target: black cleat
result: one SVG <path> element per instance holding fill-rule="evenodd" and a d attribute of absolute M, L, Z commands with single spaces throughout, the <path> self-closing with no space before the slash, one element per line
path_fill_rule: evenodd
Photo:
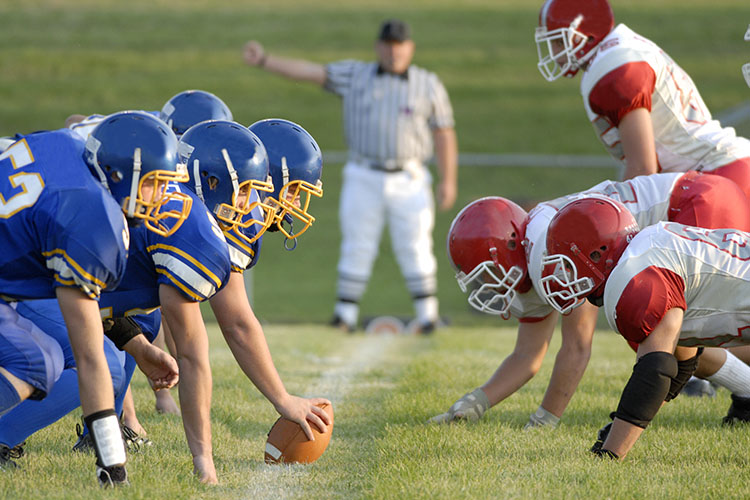
<path fill-rule="evenodd" d="M 104 488 L 119 486 L 129 486 L 126 468 L 123 466 L 102 467 L 97 464 L 96 471 L 96 475 L 100 486 Z"/>
<path fill-rule="evenodd" d="M 357 328 L 353 325 L 347 323 L 337 315 L 334 315 L 329 324 L 331 326 L 340 330 L 346 333 L 354 333 Z"/>
<path fill-rule="evenodd" d="M 83 418 L 81 418 L 81 423 L 76 425 L 75 431 L 78 438 L 71 451 L 77 452 L 94 453 L 94 448 L 93 441 L 89 432 L 84 435 L 83 430 L 84 429 Z"/>
<path fill-rule="evenodd" d="M 142 437 L 129 427 L 121 423 L 120 425 L 123 438 L 127 451 L 132 453 L 140 451 L 144 448 L 152 446 L 153 442 L 149 439 L 145 437 Z"/>
<path fill-rule="evenodd" d="M 732 402 L 729 408 L 727 415 L 723 418 L 722 423 L 725 425 L 733 425 L 737 423 L 746 423 L 750 422 L 750 397 L 742 397 L 732 394 L 731 396 Z"/>
<path fill-rule="evenodd" d="M 713 397 L 716 395 L 716 391 L 711 382 L 695 377 L 691 377 L 682 389 L 681 394 L 691 397 Z"/>
<path fill-rule="evenodd" d="M 17 463 L 11 459 L 16 459 L 20 458 L 24 456 L 24 451 L 22 445 L 26 443 L 22 443 L 21 445 L 18 445 L 12 448 L 4 444 L 0 444 L 0 470 L 5 469 L 14 469 L 19 467 Z"/>
<path fill-rule="evenodd" d="M 421 324 L 416 332 L 422 335 L 430 335 L 434 332 L 437 327 L 436 323 L 434 322 L 430 322 L 422 324 Z"/>

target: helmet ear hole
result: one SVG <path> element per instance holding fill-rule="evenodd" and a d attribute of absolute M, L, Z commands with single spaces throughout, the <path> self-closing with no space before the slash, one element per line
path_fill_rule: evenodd
<path fill-rule="evenodd" d="M 118 183 L 122 181 L 123 179 L 123 174 L 118 170 L 114 170 L 110 167 L 106 167 L 110 178 L 113 183 Z"/>
<path fill-rule="evenodd" d="M 512 251 L 516 249 L 516 244 L 515 240 L 509 240 L 507 244 L 507 248 Z"/>
<path fill-rule="evenodd" d="M 601 260 L 601 254 L 600 252 L 595 250 L 596 251 L 591 252 L 589 256 L 589 258 L 592 262 L 597 263 Z"/>
<path fill-rule="evenodd" d="M 219 184 L 219 180 L 216 176 L 211 176 L 207 178 L 206 183 L 211 190 L 216 190 Z"/>

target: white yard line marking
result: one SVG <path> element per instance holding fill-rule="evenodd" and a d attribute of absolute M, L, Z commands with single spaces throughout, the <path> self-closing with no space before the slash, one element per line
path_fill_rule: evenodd
<path fill-rule="evenodd" d="M 404 338 L 396 335 L 379 335 L 357 338 L 355 342 L 351 342 L 343 352 L 331 353 L 335 356 L 326 359 L 328 363 L 336 364 L 322 373 L 318 380 L 308 388 L 308 397 L 317 396 L 329 398 L 337 409 L 355 389 L 370 383 L 359 380 L 361 376 L 387 359 L 387 353 L 397 345 L 396 339 Z M 265 464 L 248 474 L 249 487 L 244 498 L 250 498 L 254 500 L 273 499 L 283 500 L 302 497 L 304 490 L 304 477 L 309 474 L 309 467 L 304 465 L 288 465 L 282 466 Z"/>

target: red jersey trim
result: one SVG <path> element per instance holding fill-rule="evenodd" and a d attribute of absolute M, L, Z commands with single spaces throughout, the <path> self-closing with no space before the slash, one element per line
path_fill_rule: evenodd
<path fill-rule="evenodd" d="M 620 296 L 615 309 L 616 326 L 620 334 L 630 342 L 641 343 L 658 325 L 668 310 L 676 307 L 685 310 L 686 306 L 685 295 L 685 286 L 683 278 L 670 270 L 653 266 L 645 269 L 631 279 Z"/>
<path fill-rule="evenodd" d="M 623 117 L 635 109 L 646 108 L 650 113 L 652 105 L 652 96 L 655 89 L 656 75 L 648 63 L 642 61 L 627 63 L 608 73 L 599 80 L 591 91 L 589 97 L 589 103 L 591 108 L 595 113 L 607 117 L 614 126 L 618 126 Z"/>

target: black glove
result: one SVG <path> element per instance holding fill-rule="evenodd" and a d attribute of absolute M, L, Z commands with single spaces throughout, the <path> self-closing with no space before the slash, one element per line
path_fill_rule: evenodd
<path fill-rule="evenodd" d="M 604 459 L 604 458 L 608 458 L 614 460 L 618 460 L 619 456 L 610 450 L 599 448 L 595 450 L 592 448 L 591 452 L 598 457 Z"/>

